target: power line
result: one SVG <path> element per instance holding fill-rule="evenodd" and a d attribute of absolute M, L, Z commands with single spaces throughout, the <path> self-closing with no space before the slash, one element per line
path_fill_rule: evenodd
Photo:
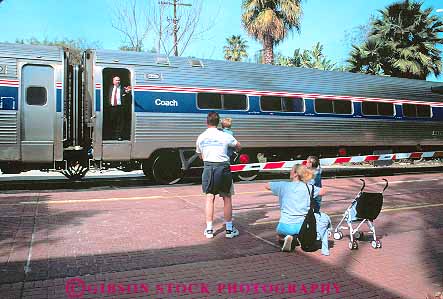
<path fill-rule="evenodd" d="M 173 2 L 166 2 L 162 1 L 158 3 L 161 5 L 172 5 L 174 14 L 173 21 L 173 30 L 174 50 L 174 55 L 178 57 L 178 42 L 177 37 L 178 27 L 177 10 L 177 6 L 192 6 L 192 4 L 182 3 L 177 2 L 180 0 L 173 0 Z M 160 21 L 160 38 L 161 40 L 162 31 L 161 26 L 162 26 Z M 159 43 L 160 45 L 160 41 L 159 39 Z"/>

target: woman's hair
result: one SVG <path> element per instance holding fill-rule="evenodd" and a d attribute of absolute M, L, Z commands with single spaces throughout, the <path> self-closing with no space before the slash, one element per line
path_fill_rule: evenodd
<path fill-rule="evenodd" d="M 297 164 L 293 166 L 292 171 L 293 175 L 297 177 L 299 181 L 302 181 L 306 183 L 312 179 L 314 175 L 313 171 L 309 169 L 305 166 L 300 164 Z M 295 177 L 291 177 L 292 180 Z"/>
<path fill-rule="evenodd" d="M 306 159 L 310 161 L 311 161 L 312 165 L 312 168 L 317 168 L 320 164 L 319 160 L 317 156 L 310 156 Z"/>

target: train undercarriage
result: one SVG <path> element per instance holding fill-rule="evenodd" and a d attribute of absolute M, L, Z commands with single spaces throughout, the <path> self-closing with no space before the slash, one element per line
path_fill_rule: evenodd
<path fill-rule="evenodd" d="M 65 149 L 64 160 L 51 164 L 25 164 L 17 162 L 0 164 L 1 173 L 17 174 L 28 170 L 37 169 L 44 171 L 59 171 L 72 180 L 81 180 L 89 170 L 105 171 L 112 169 L 116 169 L 127 172 L 142 170 L 146 177 L 160 184 L 175 184 L 187 175 L 199 175 L 203 167 L 202 161 L 193 148 L 171 149 L 161 149 L 154 152 L 150 158 L 142 160 L 116 161 L 110 161 L 94 160 L 92 151 L 80 148 Z M 280 161 L 302 160 L 314 154 L 320 158 L 325 158 L 357 156 L 376 154 L 400 153 L 426 151 L 435 151 L 442 150 L 442 147 L 430 146 L 401 146 L 393 147 L 381 146 L 376 148 L 360 147 L 343 147 L 333 147 L 275 148 L 271 150 L 262 148 L 243 149 L 240 153 L 235 153 L 231 164 L 238 164 L 262 163 Z M 247 181 L 253 180 L 258 176 L 259 171 L 236 172 L 234 176 L 236 180 Z"/>

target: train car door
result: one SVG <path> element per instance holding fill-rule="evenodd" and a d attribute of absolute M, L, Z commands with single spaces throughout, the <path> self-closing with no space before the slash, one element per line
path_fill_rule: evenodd
<path fill-rule="evenodd" d="M 23 162 L 32 162 L 41 163 L 53 161 L 54 142 L 55 132 L 54 128 L 56 111 L 54 85 L 54 70 L 51 66 L 41 65 L 24 65 L 21 72 L 21 153 Z"/>

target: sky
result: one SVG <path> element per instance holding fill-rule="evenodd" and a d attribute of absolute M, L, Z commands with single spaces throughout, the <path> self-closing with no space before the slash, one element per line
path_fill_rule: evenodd
<path fill-rule="evenodd" d="M 27 39 L 33 37 L 50 40 L 61 39 L 83 39 L 93 43 L 98 42 L 101 47 L 107 49 L 118 49 L 122 44 L 122 35 L 112 27 L 113 11 L 119 7 L 123 0 L 5 0 L 0 5 L 0 18 L 2 22 L 2 29 L 0 41 L 13 42 L 17 39 Z M 324 47 L 324 54 L 331 60 L 339 65 L 344 65 L 350 51 L 351 47 L 347 34 L 354 32 L 358 26 L 367 24 L 372 16 L 379 16 L 379 11 L 396 0 L 336 0 L 332 1 L 318 0 L 302 0 L 303 14 L 300 33 L 293 32 L 275 48 L 275 52 L 287 56 L 292 56 L 295 48 L 310 49 L 315 43 L 320 42 Z M 202 0 L 202 6 L 201 26 L 207 30 L 196 39 L 192 41 L 183 55 L 209 59 L 223 59 L 223 47 L 226 43 L 226 38 L 235 35 L 240 35 L 248 41 L 248 54 L 252 58 L 257 51 L 262 48 L 259 43 L 247 35 L 241 24 L 241 0 Z M 437 8 L 443 8 L 443 0 L 424 0 L 423 8 L 433 7 L 435 14 L 440 15 L 443 19 L 443 12 L 439 13 L 435 12 Z M 144 47 L 150 49 L 156 46 L 157 42 L 151 32 Z M 443 82 L 443 75 L 438 78 L 432 77 L 427 80 Z M 193 4 L 196 0 L 179 0 L 183 3 Z M 157 3 L 159 0 L 137 0 Z"/>

